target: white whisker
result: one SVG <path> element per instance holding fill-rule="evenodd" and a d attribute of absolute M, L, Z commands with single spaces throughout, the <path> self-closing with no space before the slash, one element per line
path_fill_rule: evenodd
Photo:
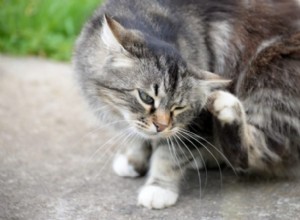
<path fill-rule="evenodd" d="M 206 163 L 200 151 L 196 145 L 195 147 L 195 144 L 188 138 L 183 135 L 183 133 L 180 133 L 182 136 L 184 138 L 192 144 L 197 151 L 199 155 L 201 160 L 203 163 L 205 170 L 205 180 L 204 191 L 206 188 L 207 184 L 208 174 L 207 170 Z"/>
<path fill-rule="evenodd" d="M 199 168 L 196 160 L 190 149 L 188 147 L 181 139 L 178 135 L 174 134 L 184 146 L 188 151 L 191 155 L 194 161 L 195 165 L 197 169 L 198 177 L 200 188 L 200 198 L 202 197 L 201 194 L 201 189 L 202 185 L 201 180 L 201 175 L 199 169 L 201 168 Z"/>
<path fill-rule="evenodd" d="M 96 155 L 96 154 L 106 146 L 113 143 L 117 141 L 124 136 L 129 129 L 128 128 L 125 130 L 121 132 L 123 133 L 117 133 L 119 134 L 115 135 L 112 137 L 99 147 L 97 149 L 84 163 L 86 166 Z M 102 160 L 103 155 L 105 155 L 110 149 L 110 147 L 107 147 L 103 153 L 104 153 L 101 158 Z"/>
<path fill-rule="evenodd" d="M 184 173 L 181 167 L 180 162 L 178 158 L 176 153 L 176 149 L 175 149 L 173 144 L 171 140 L 172 139 L 167 138 L 168 143 L 169 147 L 169 149 L 171 152 L 172 150 L 175 156 L 174 158 L 180 170 L 182 176 L 184 177 Z M 171 144 L 170 146 L 169 142 L 170 140 Z"/>
<path fill-rule="evenodd" d="M 238 176 L 234 167 L 228 159 L 219 149 L 204 138 L 194 133 L 184 129 L 181 129 L 181 130 L 186 132 L 194 136 L 195 136 L 204 141 L 216 150 L 225 160 L 232 169 L 236 176 Z M 201 144 L 203 144 L 202 142 Z M 206 148 L 207 150 L 207 147 Z"/>
<path fill-rule="evenodd" d="M 94 178 L 97 178 L 102 172 L 107 165 L 110 160 L 111 162 L 111 160 L 115 155 L 119 149 L 120 150 L 122 149 L 127 146 L 124 144 L 131 136 L 132 138 L 132 133 L 128 133 L 127 135 L 118 146 L 120 147 L 118 149 L 117 146 L 115 150 L 114 148 L 113 151 L 111 155 L 106 160 L 102 166 L 102 167 L 98 173 L 98 175 Z"/>
<path fill-rule="evenodd" d="M 215 160 L 217 164 L 219 171 L 220 175 L 220 179 L 221 187 L 222 189 L 223 181 L 223 177 L 221 167 L 217 159 L 213 154 L 205 145 L 195 138 L 181 130 L 180 132 L 186 135 L 191 138 L 197 142 L 206 149 Z"/>
<path fill-rule="evenodd" d="M 176 137 L 174 137 L 175 142 L 176 141 L 177 145 L 177 146 L 181 151 L 185 157 L 188 162 L 189 160 L 189 159 L 182 148 L 181 147 L 177 140 L 176 139 Z M 171 136 L 170 140 L 173 146 L 173 144 L 172 137 Z M 185 177 L 183 174 L 184 181 L 186 181 Z"/>
<path fill-rule="evenodd" d="M 129 120 L 120 120 L 116 121 L 113 122 L 109 123 L 108 123 L 102 126 L 98 127 L 97 127 L 91 131 L 86 134 L 85 134 L 80 138 L 79 139 L 77 142 L 78 143 L 80 143 L 86 138 L 90 135 L 91 135 L 102 129 L 112 125 L 115 124 L 123 122 L 127 122 Z"/>

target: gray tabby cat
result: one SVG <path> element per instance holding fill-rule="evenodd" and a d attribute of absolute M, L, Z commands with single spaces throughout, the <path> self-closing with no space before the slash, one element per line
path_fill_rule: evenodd
<path fill-rule="evenodd" d="M 174 205 L 178 198 L 180 181 L 186 169 L 192 166 L 198 169 L 211 165 L 215 161 L 219 163 L 225 162 L 236 170 L 267 175 L 276 175 L 289 174 L 299 161 L 300 151 L 300 2 L 295 0 L 132 0 L 109 0 L 99 9 L 85 26 L 77 43 L 74 63 L 81 87 L 87 100 L 103 120 L 124 133 L 130 132 L 136 136 L 127 147 L 122 143 L 113 163 L 113 169 L 119 176 L 136 177 L 145 174 L 148 170 L 148 180 L 139 193 L 138 204 L 149 208 L 159 209 Z"/>

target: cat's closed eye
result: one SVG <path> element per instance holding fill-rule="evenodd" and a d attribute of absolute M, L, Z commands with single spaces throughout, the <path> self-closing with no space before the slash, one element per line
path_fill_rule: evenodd
<path fill-rule="evenodd" d="M 154 99 L 146 93 L 140 90 L 138 90 L 139 96 L 140 98 L 145 104 L 149 105 L 153 105 L 154 103 Z"/>
<path fill-rule="evenodd" d="M 181 112 L 186 109 L 187 106 L 176 106 L 174 105 L 171 109 L 172 112 L 178 112 L 176 113 Z"/>
<path fill-rule="evenodd" d="M 186 108 L 186 106 L 177 106 L 173 108 L 173 111 L 178 111 L 182 110 Z"/>

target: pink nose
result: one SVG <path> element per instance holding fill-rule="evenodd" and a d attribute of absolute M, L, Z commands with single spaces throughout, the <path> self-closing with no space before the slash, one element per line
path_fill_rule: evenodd
<path fill-rule="evenodd" d="M 169 125 L 159 123 L 157 122 L 153 122 L 153 123 L 155 126 L 157 130 L 157 132 L 161 132 L 167 128 L 168 126 Z"/>

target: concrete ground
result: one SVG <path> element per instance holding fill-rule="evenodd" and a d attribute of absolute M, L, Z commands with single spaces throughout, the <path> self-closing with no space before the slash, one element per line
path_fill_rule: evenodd
<path fill-rule="evenodd" d="M 114 175 L 111 169 L 111 157 L 116 148 L 116 143 L 112 143 L 102 146 L 105 142 L 114 136 L 107 128 L 95 123 L 95 119 L 87 110 L 82 99 L 74 85 L 70 65 L 31 58 L 11 58 L 0 55 L 0 219 L 23 220 L 61 220 L 98 219 L 103 220 L 134 219 L 158 219 L 181 220 L 204 219 L 208 220 L 229 219 L 300 219 L 300 180 L 296 178 L 287 180 L 272 180 L 267 181 L 238 179 L 230 170 L 222 170 L 222 181 L 218 170 L 209 171 L 207 177 L 207 183 L 205 187 L 205 172 L 201 173 L 202 183 L 201 195 L 196 173 L 191 172 L 182 185 L 182 195 L 176 206 L 163 210 L 150 210 L 136 206 L 137 191 L 145 180 L 144 178 L 132 179 L 123 179 Z"/>

